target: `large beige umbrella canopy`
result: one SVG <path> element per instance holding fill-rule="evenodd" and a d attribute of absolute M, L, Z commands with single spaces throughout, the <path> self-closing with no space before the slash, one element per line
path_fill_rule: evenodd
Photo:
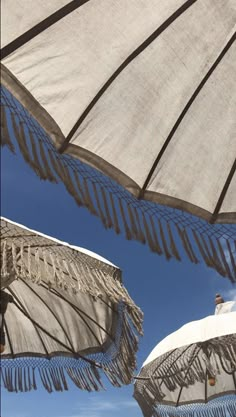
<path fill-rule="evenodd" d="M 161 341 L 152 351 L 144 363 L 135 383 L 134 396 L 142 410 L 144 417 L 210 417 L 227 416 L 234 417 L 236 413 L 236 306 L 230 310 L 229 305 L 234 303 L 225 303 L 227 313 L 222 309 L 214 316 L 209 316 L 201 320 L 188 323 Z"/>
<path fill-rule="evenodd" d="M 61 179 L 79 205 L 83 205 L 100 217 L 106 227 L 113 227 L 116 231 L 125 230 L 127 238 L 147 242 L 152 250 L 169 258 L 181 259 L 183 252 L 196 264 L 200 259 L 223 275 L 236 280 L 235 254 L 236 190 L 236 127 L 235 123 L 236 105 L 236 52 L 235 39 L 236 5 L 234 0 L 148 0 L 144 1 L 86 0 L 40 2 L 32 8 L 32 1 L 2 1 L 2 39 L 3 129 L 2 142 L 13 151 L 16 138 L 24 158 L 41 178 L 56 182 Z"/>
<path fill-rule="evenodd" d="M 67 379 L 72 380 L 80 389 L 97 390 L 103 387 L 101 377 L 104 373 L 113 385 L 118 386 L 130 383 L 135 367 L 135 355 L 137 348 L 138 336 L 142 331 L 142 313 L 129 296 L 122 284 L 120 269 L 94 253 L 52 238 L 13 222 L 5 218 L 1 218 L 1 300 L 0 307 L 1 347 L 5 344 L 5 349 L 1 356 L 1 377 L 4 387 L 10 391 L 28 391 L 36 388 L 40 380 L 47 391 L 68 389 Z"/>

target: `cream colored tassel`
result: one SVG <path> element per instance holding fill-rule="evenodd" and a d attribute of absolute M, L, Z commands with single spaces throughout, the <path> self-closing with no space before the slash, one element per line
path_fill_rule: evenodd
<path fill-rule="evenodd" d="M 47 250 L 44 249 L 42 253 L 43 262 L 44 270 L 44 275 L 45 273 L 44 280 L 48 283 L 50 283 L 50 276 L 49 265 L 47 260 L 47 256 L 48 254 Z"/>
<path fill-rule="evenodd" d="M 221 257 L 223 263 L 226 271 L 227 272 L 227 276 L 231 279 L 232 282 L 234 282 L 233 280 L 233 276 L 230 269 L 229 265 L 226 258 L 225 253 L 222 247 L 221 243 L 219 239 L 216 239 L 217 243 Z"/>
<path fill-rule="evenodd" d="M 92 199 L 90 193 L 87 180 L 88 179 L 84 178 L 83 182 L 85 194 L 86 202 L 87 202 L 87 206 L 90 212 L 95 215 L 97 216 L 97 212 L 96 210 Z"/>
<path fill-rule="evenodd" d="M 36 145 L 34 136 L 30 129 L 29 130 L 29 136 L 31 144 L 33 157 L 34 166 L 36 167 L 38 171 L 38 175 L 39 175 L 41 179 L 45 180 L 47 179 L 47 175 L 45 173 L 44 168 L 41 164 L 41 163 L 39 159 L 37 147 Z"/>
<path fill-rule="evenodd" d="M 96 186 L 96 184 L 94 183 L 92 183 L 93 188 L 96 201 L 99 213 L 99 216 L 102 221 L 103 224 L 105 228 L 108 228 L 107 221 L 102 209 L 98 193 Z"/>
<path fill-rule="evenodd" d="M 7 270 L 7 240 L 4 240 L 3 245 L 1 242 L 1 252 L 2 258 L 1 273 L 1 277 L 8 277 L 10 275 L 10 271 Z"/>
<path fill-rule="evenodd" d="M 34 280 L 37 284 L 40 283 L 41 279 L 41 274 L 40 257 L 39 248 L 36 248 L 35 253 L 35 278 Z"/>
<path fill-rule="evenodd" d="M 15 153 L 15 149 L 13 144 L 11 140 L 11 135 L 10 137 L 8 126 L 5 107 L 4 105 L 1 105 L 1 120 L 0 118 L 1 126 L 1 145 L 4 146 L 4 145 L 8 147 L 9 148 L 11 152 Z"/>
<path fill-rule="evenodd" d="M 51 277 L 51 281 L 55 286 L 56 280 L 56 268 L 54 254 L 53 256 L 52 252 L 49 252 L 49 256 L 52 266 Z"/>
<path fill-rule="evenodd" d="M 14 243 L 12 241 L 12 257 L 13 265 L 13 269 L 16 275 L 16 278 L 20 277 L 19 276 L 17 262 L 17 258 L 16 247 Z"/>
<path fill-rule="evenodd" d="M 168 249 L 167 242 L 165 236 L 164 229 L 163 229 L 161 221 L 158 219 L 159 228 L 160 232 L 160 236 L 161 238 L 164 251 L 164 253 L 166 257 L 166 258 L 168 261 L 171 257 L 171 255 Z"/>
<path fill-rule="evenodd" d="M 181 259 L 181 258 L 178 251 L 176 246 L 175 243 L 171 228 L 170 224 L 167 221 L 167 229 L 169 237 L 171 250 L 172 253 L 175 258 L 180 261 Z"/>
<path fill-rule="evenodd" d="M 113 196 L 111 192 L 109 193 L 111 205 L 113 214 L 114 226 L 115 231 L 118 235 L 120 232 L 119 222 L 118 219 L 117 212 Z"/>
<path fill-rule="evenodd" d="M 66 260 L 63 260 L 63 264 L 66 271 L 68 275 L 68 284 L 65 285 L 69 286 L 68 285 L 71 287 L 75 286 L 74 285 L 74 280 L 72 275 L 68 264 Z"/>
<path fill-rule="evenodd" d="M 43 149 L 47 146 L 43 143 L 42 139 L 39 139 L 39 145 L 40 155 L 45 169 L 46 175 L 48 180 L 55 183 L 58 183 L 58 181 L 53 172 L 48 162 L 47 155 L 46 157 L 45 149 Z"/>
<path fill-rule="evenodd" d="M 66 277 L 65 277 L 63 261 L 59 260 L 59 259 L 56 255 L 54 260 L 56 272 L 55 276 L 55 280 L 54 284 L 59 287 L 62 288 L 67 289 L 68 287 L 67 283 L 66 282 Z"/>
<path fill-rule="evenodd" d="M 162 248 L 161 250 L 161 245 L 160 245 L 157 233 L 155 223 L 154 225 L 154 220 L 152 216 L 149 216 L 151 228 L 154 241 L 155 249 L 156 252 L 160 255 L 164 254 L 163 253 Z"/>
<path fill-rule="evenodd" d="M 234 272 L 234 278 L 233 282 L 236 282 L 236 264 L 235 253 L 234 251 L 234 256 L 232 251 L 231 248 L 230 243 L 227 239 L 226 241 L 227 247 L 228 248 L 228 252 L 230 256 L 231 263 L 233 272 Z M 236 248 L 235 249 L 236 251 Z"/>
<path fill-rule="evenodd" d="M 70 263 L 73 272 L 76 279 L 77 284 L 77 288 L 80 292 L 81 290 L 81 285 L 80 272 L 74 263 L 73 261 L 71 264 Z"/>
<path fill-rule="evenodd" d="M 31 253 L 31 249 L 30 245 L 28 245 L 27 252 L 27 262 L 28 274 L 28 278 L 31 279 L 31 260 L 32 262 L 31 255 L 32 257 Z"/>
<path fill-rule="evenodd" d="M 105 210 L 106 214 L 107 223 L 107 227 L 109 228 L 113 227 L 113 224 L 110 212 L 109 205 L 108 207 L 107 197 L 103 187 L 101 187 L 101 193 L 102 197 Z"/>
<path fill-rule="evenodd" d="M 21 242 L 20 251 L 20 274 L 22 278 L 26 278 L 26 271 L 24 259 L 24 242 Z"/>
<path fill-rule="evenodd" d="M 129 228 L 128 224 L 126 220 L 125 212 L 122 204 L 122 200 L 120 198 L 118 199 L 120 210 L 121 216 L 122 218 L 125 231 L 127 240 L 131 240 L 132 238 L 132 234 Z"/>

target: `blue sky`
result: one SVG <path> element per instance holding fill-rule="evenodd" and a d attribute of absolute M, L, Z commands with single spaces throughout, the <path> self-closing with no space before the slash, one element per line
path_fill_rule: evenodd
<path fill-rule="evenodd" d="M 196 266 L 187 261 L 180 263 L 174 260 L 168 262 L 163 258 L 151 253 L 147 247 L 135 242 L 127 242 L 123 236 L 118 236 L 111 230 L 105 230 L 98 219 L 90 214 L 84 209 L 78 208 L 62 184 L 54 185 L 39 180 L 19 155 L 14 156 L 7 150 L 3 148 L 1 158 L 1 195 L 1 215 L 39 231 L 76 245 L 84 247 L 98 253 L 117 265 L 123 270 L 123 280 L 131 296 L 144 312 L 144 336 L 140 341 L 140 346 L 137 358 L 139 368 L 158 341 L 187 322 L 201 318 L 214 313 L 214 297 L 216 292 L 221 292 L 227 300 L 235 297 L 236 289 L 232 285 L 229 280 L 220 276 L 214 271 L 201 264 Z M 132 397 L 133 387 L 112 388 L 106 380 L 107 391 L 97 393 L 91 393 L 83 392 L 71 385 L 69 392 L 49 394 L 41 389 L 33 393 L 19 394 L 9 394 L 3 388 L 1 397 L 2 417 L 142 417 L 141 412 Z"/>

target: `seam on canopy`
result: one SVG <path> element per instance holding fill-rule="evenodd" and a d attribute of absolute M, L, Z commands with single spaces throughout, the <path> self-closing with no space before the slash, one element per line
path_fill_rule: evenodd
<path fill-rule="evenodd" d="M 142 198 L 145 191 L 158 164 L 160 161 L 170 142 L 178 128 L 188 111 L 191 106 L 206 83 L 217 67 L 220 63 L 227 52 L 233 44 L 236 39 L 236 31 L 229 40 L 221 52 L 196 89 L 192 95 L 184 108 L 180 114 L 176 122 L 170 132 L 161 149 L 156 158 L 139 194 L 138 198 Z M 235 162 L 224 187 L 222 193 L 218 202 L 214 213 L 212 217 L 213 221 L 215 217 L 216 217 L 221 206 L 231 180 L 235 171 L 236 165 L 236 160 Z"/>
<path fill-rule="evenodd" d="M 79 118 L 63 142 L 58 150 L 61 154 L 64 152 L 71 139 L 76 131 L 85 119 L 89 113 L 98 101 L 114 81 L 127 66 L 139 55 L 163 32 L 180 16 L 191 6 L 198 0 L 188 0 L 180 7 L 168 18 L 147 38 L 145 39 L 143 43 L 136 48 L 115 71 L 98 92 L 90 103 Z"/>

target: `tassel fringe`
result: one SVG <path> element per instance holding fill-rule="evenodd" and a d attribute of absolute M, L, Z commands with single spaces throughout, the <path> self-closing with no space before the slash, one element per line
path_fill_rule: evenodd
<path fill-rule="evenodd" d="M 157 217 L 158 213 L 151 214 L 144 210 L 142 205 L 138 209 L 135 202 L 129 202 L 110 191 L 106 186 L 92 178 L 88 178 L 81 172 L 70 166 L 68 157 L 56 153 L 52 145 L 42 137 L 38 137 L 24 121 L 17 122 L 15 114 L 11 112 L 11 117 L 7 117 L 7 106 L 1 105 L 2 118 L 1 122 L 2 128 L 2 146 L 6 146 L 14 153 L 14 148 L 9 129 L 10 123 L 20 150 L 26 162 L 42 180 L 48 180 L 55 183 L 61 180 L 70 194 L 75 200 L 79 207 L 87 207 L 92 214 L 99 217 L 106 229 L 112 228 L 118 233 L 124 231 L 128 240 L 136 239 L 142 243 L 147 242 L 151 250 L 159 255 L 164 254 L 167 260 L 174 258 L 179 261 L 182 256 L 181 252 L 184 252 L 192 263 L 198 263 L 200 257 L 206 265 L 217 270 L 220 275 L 228 277 L 232 282 L 236 282 L 236 271 L 235 248 L 233 251 L 233 239 L 223 238 L 214 238 L 195 229 L 191 231 L 190 227 L 181 227 L 173 222 L 167 222 L 163 219 Z M 176 248 L 180 247 L 181 251 Z"/>
<path fill-rule="evenodd" d="M 142 333 L 142 311 L 137 307 L 120 281 L 113 276 L 111 276 L 112 272 L 86 264 L 84 260 L 74 262 L 65 259 L 61 260 L 55 253 L 45 249 L 32 247 L 22 241 L 17 244 L 13 239 L 8 239 L 1 239 L 1 286 L 4 287 L 11 276 L 11 281 L 20 278 L 32 281 L 37 284 L 45 283 L 50 287 L 54 286 L 75 292 L 80 291 L 90 295 L 96 298 L 103 295 L 107 295 L 112 302 L 117 303 L 124 302 L 129 309 L 133 324 L 139 333 Z"/>
<path fill-rule="evenodd" d="M 139 403 L 145 416 L 184 416 L 188 417 L 192 415 L 197 417 L 203 415 L 216 417 L 221 416 L 221 408 L 222 404 L 219 402 L 215 409 L 210 407 L 205 409 L 206 414 L 199 414 L 190 407 L 189 412 L 185 409 L 186 415 L 180 407 L 176 407 L 175 402 L 173 405 L 165 406 L 165 395 L 162 387 L 165 386 L 169 392 L 193 385 L 197 382 L 205 383 L 206 375 L 209 374 L 217 378 L 221 371 L 229 374 L 236 373 L 236 335 L 233 334 L 210 340 L 208 342 L 200 343 L 181 348 L 165 354 L 145 366 L 141 371 L 140 375 L 135 384 L 135 392 L 134 396 Z M 229 409 L 236 407 L 236 401 Z M 181 405 L 181 397 L 179 405 Z M 173 413 L 176 409 L 176 414 Z"/>
<path fill-rule="evenodd" d="M 152 412 L 151 416 L 154 417 L 236 417 L 236 407 L 233 403 L 234 400 L 231 399 L 231 401 L 226 399 L 226 404 L 219 402 L 210 402 L 205 405 L 201 405 L 194 407 L 195 406 L 183 407 L 177 407 L 176 409 L 166 406 L 159 406 L 155 408 Z M 145 414 L 144 412 L 144 416 L 150 416 L 150 414 Z"/>

